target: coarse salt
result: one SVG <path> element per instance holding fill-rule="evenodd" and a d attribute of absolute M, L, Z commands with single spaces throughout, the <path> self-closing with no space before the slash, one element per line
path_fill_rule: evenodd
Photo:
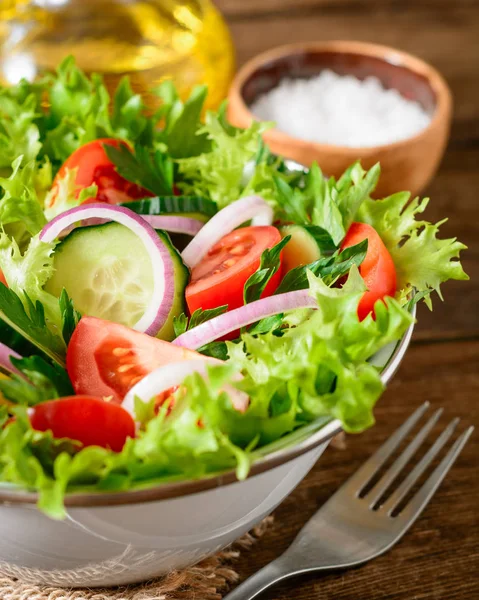
<path fill-rule="evenodd" d="M 261 120 L 274 121 L 278 129 L 294 137 L 315 142 L 341 146 L 358 147 L 370 147 L 388 144 L 414 136 L 427 127 L 431 120 L 431 115 L 417 102 L 406 99 L 396 89 L 385 89 L 377 78 L 372 76 L 362 80 L 349 75 L 345 76 L 339 75 L 330 70 L 324 70 L 318 76 L 308 79 L 283 79 L 278 86 L 257 99 L 251 107 L 252 113 Z"/>

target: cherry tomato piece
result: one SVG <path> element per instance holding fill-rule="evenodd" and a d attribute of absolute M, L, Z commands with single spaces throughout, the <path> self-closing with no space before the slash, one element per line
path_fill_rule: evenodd
<path fill-rule="evenodd" d="M 397 281 L 396 270 L 391 256 L 379 235 L 373 227 L 367 224 L 354 222 L 350 227 L 341 245 L 341 250 L 355 245 L 366 239 L 368 240 L 368 248 L 366 257 L 358 269 L 368 289 L 362 297 L 358 307 L 358 316 L 361 321 L 372 312 L 374 317 L 374 305 L 377 300 L 382 300 L 387 296 L 394 296 L 397 288 Z"/>
<path fill-rule="evenodd" d="M 227 304 L 230 311 L 243 305 L 243 296 L 244 286 L 248 278 L 259 268 L 261 255 L 265 249 L 271 248 L 281 241 L 279 230 L 272 226 L 252 226 L 235 230 L 225 236 L 212 247 L 200 263 L 192 269 L 190 283 L 186 289 L 186 301 L 191 315 L 197 308 L 210 309 Z M 263 292 L 262 297 L 266 297 L 272 295 L 280 283 L 282 274 L 281 266 L 271 279 Z"/>
<path fill-rule="evenodd" d="M 121 403 L 127 392 L 143 377 L 159 367 L 169 363 L 195 359 L 204 360 L 204 356 L 194 351 L 175 346 L 170 343 L 133 330 L 122 325 L 92 317 L 83 317 L 77 326 L 68 345 L 66 361 L 68 373 L 76 393 L 110 398 L 117 403 Z"/>
<path fill-rule="evenodd" d="M 67 159 L 58 172 L 53 183 L 50 207 L 54 206 L 59 193 L 59 183 L 65 176 L 67 170 L 77 169 L 75 182 L 78 187 L 77 192 L 77 197 L 82 189 L 95 184 L 98 188 L 96 197 L 88 200 L 87 202 L 102 202 L 110 204 L 116 204 L 148 197 L 155 196 L 150 191 L 125 179 L 116 171 L 116 167 L 110 160 L 105 152 L 104 145 L 112 146 L 117 148 L 121 146 L 129 147 L 126 143 L 116 139 L 106 138 L 92 141 L 80 147 Z"/>
<path fill-rule="evenodd" d="M 122 450 L 127 439 L 135 437 L 135 424 L 130 414 L 120 406 L 95 397 L 79 395 L 62 398 L 41 403 L 30 409 L 30 419 L 33 429 L 40 431 L 46 431 L 51 430 L 54 438 L 66 438 L 78 441 L 84 446 L 99 446 L 118 452 Z"/>

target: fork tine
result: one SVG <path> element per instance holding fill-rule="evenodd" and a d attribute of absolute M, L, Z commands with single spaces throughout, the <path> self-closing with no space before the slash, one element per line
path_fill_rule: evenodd
<path fill-rule="evenodd" d="M 396 449 L 429 407 L 429 402 L 426 402 L 417 409 L 369 459 L 350 478 L 344 486 L 352 489 L 358 493 L 363 489 L 384 463 Z"/>
<path fill-rule="evenodd" d="M 397 477 L 404 467 L 422 444 L 438 420 L 444 409 L 439 408 L 422 428 L 415 437 L 398 457 L 393 464 L 374 487 L 371 491 L 372 495 L 370 502 L 370 508 L 373 508 Z"/>
<path fill-rule="evenodd" d="M 447 442 L 456 428 L 461 419 L 455 417 L 443 431 L 421 460 L 408 475 L 401 484 L 381 507 L 381 510 L 386 511 L 391 514 L 410 490 L 417 480 L 424 472 L 435 457 Z"/>
<path fill-rule="evenodd" d="M 445 477 L 470 437 L 475 427 L 470 426 L 456 441 L 438 466 L 431 475 L 406 506 L 399 516 L 407 519 L 410 525 L 412 524 L 425 507 Z"/>

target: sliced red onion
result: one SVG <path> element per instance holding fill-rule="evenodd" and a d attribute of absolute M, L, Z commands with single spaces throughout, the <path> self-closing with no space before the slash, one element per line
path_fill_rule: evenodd
<path fill-rule="evenodd" d="M 20 376 L 25 379 L 25 377 L 22 372 L 17 369 L 11 362 L 10 358 L 13 357 L 21 360 L 22 356 L 10 348 L 6 345 L 0 342 L 0 367 L 9 372 Z"/>
<path fill-rule="evenodd" d="M 156 335 L 168 317 L 173 304 L 175 287 L 174 282 L 174 268 L 173 261 L 168 250 L 151 225 L 144 220 L 141 216 L 126 208 L 102 203 L 93 203 L 79 206 L 57 216 L 44 227 L 40 234 L 40 239 L 45 242 L 52 242 L 67 228 L 73 224 L 88 219 L 104 219 L 117 222 L 127 227 L 140 238 L 151 259 L 153 278 L 153 290 L 150 302 L 140 320 L 132 328 L 150 335 Z"/>
<path fill-rule="evenodd" d="M 204 225 L 204 223 L 198 219 L 190 218 L 189 217 L 157 215 L 139 215 L 146 220 L 154 229 L 161 229 L 169 232 L 187 234 L 193 236 L 197 234 Z"/>
<path fill-rule="evenodd" d="M 210 248 L 214 245 L 223 237 L 245 222 L 251 220 L 253 225 L 271 225 L 273 218 L 273 211 L 266 201 L 259 196 L 249 196 L 240 199 L 232 203 L 217 213 L 203 226 L 201 230 L 193 239 L 182 252 L 182 257 L 185 263 L 191 268 L 197 265 L 207 253 Z"/>
<path fill-rule="evenodd" d="M 232 332 L 270 316 L 300 308 L 317 308 L 317 303 L 307 289 L 294 291 L 276 295 L 261 299 L 213 318 L 182 334 L 171 343 L 175 345 L 195 350 Z"/>
<path fill-rule="evenodd" d="M 178 216 L 149 215 L 143 214 L 138 215 L 151 225 L 155 229 L 161 229 L 168 232 L 184 234 L 195 236 L 204 225 L 204 223 L 198 219 Z M 74 224 L 62 231 L 59 237 L 63 238 L 79 226 L 88 226 L 104 224 L 111 221 L 111 219 L 90 218 Z"/>
<path fill-rule="evenodd" d="M 175 363 L 171 363 L 159 368 L 142 378 L 128 393 L 123 400 L 122 407 L 130 413 L 135 419 L 135 398 L 139 398 L 142 402 L 147 403 L 153 398 L 163 392 L 181 384 L 187 376 L 195 372 L 205 376 L 207 375 L 207 366 L 221 362 L 214 359 L 209 359 L 205 357 L 205 360 L 188 360 Z M 245 411 L 249 402 L 248 396 L 243 392 L 231 386 L 226 386 L 225 390 L 229 395 L 235 408 L 241 412 Z"/>

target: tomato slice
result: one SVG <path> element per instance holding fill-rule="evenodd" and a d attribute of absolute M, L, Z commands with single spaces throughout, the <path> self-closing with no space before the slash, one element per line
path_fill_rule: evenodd
<path fill-rule="evenodd" d="M 40 431 L 46 431 L 51 430 L 54 438 L 67 438 L 78 441 L 84 446 L 98 446 L 110 449 L 120 453 L 128 437 L 135 437 L 135 424 L 130 414 L 120 406 L 95 397 L 78 395 L 62 398 L 41 403 L 30 409 L 30 419 L 33 429 Z"/>
<path fill-rule="evenodd" d="M 92 317 L 83 317 L 77 326 L 68 345 L 66 361 L 68 373 L 76 393 L 109 398 L 120 404 L 127 392 L 143 377 L 157 368 L 169 363 L 195 359 L 204 360 L 204 356 L 196 352 L 176 346 L 164 341 L 133 330 L 122 325 Z"/>
<path fill-rule="evenodd" d="M 370 225 L 362 223 L 352 223 L 341 245 L 341 249 L 355 245 L 366 239 L 368 240 L 368 248 L 366 256 L 359 268 L 360 273 L 368 289 L 364 294 L 358 306 L 358 316 L 361 321 L 373 311 L 375 302 L 387 296 L 394 296 L 397 288 L 397 279 L 395 266 L 390 254 L 376 230 Z"/>
<path fill-rule="evenodd" d="M 53 182 L 50 207 L 54 205 L 58 197 L 59 183 L 65 176 L 67 170 L 78 168 L 75 182 L 78 187 L 77 196 L 83 188 L 95 184 L 99 187 L 96 197 L 87 201 L 88 203 L 95 202 L 102 202 L 112 204 L 116 204 L 147 197 L 154 196 L 150 191 L 127 180 L 117 173 L 115 165 L 110 160 L 105 152 L 104 145 L 109 145 L 117 148 L 121 146 L 129 147 L 126 143 L 116 139 L 106 138 L 92 141 L 80 147 L 67 159 L 58 172 Z"/>
<path fill-rule="evenodd" d="M 228 234 L 212 247 L 202 261 L 192 269 L 190 283 L 186 289 L 186 301 L 191 315 L 197 308 L 210 309 L 227 304 L 230 311 L 243 305 L 243 294 L 244 286 L 248 278 L 258 269 L 262 252 L 266 249 L 274 246 L 281 241 L 281 236 L 277 228 L 270 226 L 252 226 L 236 230 Z M 282 274 L 280 268 L 270 281 L 263 292 L 262 297 L 266 297 L 272 295 L 280 283 Z"/>

